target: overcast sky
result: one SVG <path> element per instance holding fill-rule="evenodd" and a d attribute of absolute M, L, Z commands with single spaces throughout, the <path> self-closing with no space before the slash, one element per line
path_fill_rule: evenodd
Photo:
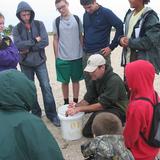
<path fill-rule="evenodd" d="M 40 1 L 34 0 L 26 0 L 27 3 L 29 3 L 35 12 L 35 19 L 38 19 L 43 21 L 47 29 L 47 31 L 52 31 L 52 23 L 53 21 L 59 14 L 55 7 L 54 2 L 56 1 L 52 0 L 38 0 Z M 15 15 L 16 13 L 17 6 L 18 4 L 21 0 L 1 0 L 0 9 L 0 13 L 1 11 L 3 15 L 4 14 L 6 20 L 5 21 L 5 25 L 8 26 L 9 24 L 16 25 L 18 22 L 18 20 Z M 105 7 L 111 9 L 122 21 L 123 19 L 125 14 L 129 7 L 129 5 L 128 0 L 97 0 L 97 2 Z M 76 14 L 81 18 L 82 18 L 84 11 L 83 7 L 80 4 L 79 0 L 68 0 L 69 4 L 70 11 L 75 14 Z M 151 3 L 150 1 L 149 6 L 153 8 L 159 15 L 160 17 L 160 1 L 158 0 L 151 0 Z"/>

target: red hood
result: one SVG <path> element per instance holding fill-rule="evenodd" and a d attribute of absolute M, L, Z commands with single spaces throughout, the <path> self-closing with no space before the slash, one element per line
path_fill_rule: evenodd
<path fill-rule="evenodd" d="M 128 64 L 127 65 L 125 69 L 125 73 L 128 86 L 131 92 L 131 101 L 134 98 L 142 97 L 146 97 L 152 99 L 153 101 L 154 93 L 154 89 L 153 85 L 155 74 L 155 70 L 152 64 L 147 61 L 142 60 L 139 60 L 132 62 Z"/>

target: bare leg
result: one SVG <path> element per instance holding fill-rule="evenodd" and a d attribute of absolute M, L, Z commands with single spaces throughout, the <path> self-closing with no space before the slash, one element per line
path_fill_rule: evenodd
<path fill-rule="evenodd" d="M 62 88 L 63 96 L 65 103 L 64 101 L 65 104 L 69 103 L 69 84 L 65 83 L 62 83 Z"/>
<path fill-rule="evenodd" d="M 79 82 L 74 82 L 72 83 L 73 91 L 73 99 L 75 99 L 76 101 L 76 98 L 78 102 L 79 92 Z"/>

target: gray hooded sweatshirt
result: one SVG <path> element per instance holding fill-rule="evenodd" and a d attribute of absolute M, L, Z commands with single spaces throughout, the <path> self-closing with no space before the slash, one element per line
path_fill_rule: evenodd
<path fill-rule="evenodd" d="M 29 4 L 23 1 L 18 4 L 16 15 L 20 21 L 14 28 L 13 31 L 13 36 L 14 42 L 18 49 L 19 49 L 20 57 L 20 65 L 26 65 L 24 66 L 34 67 L 40 65 L 46 61 L 45 51 L 44 49 L 48 44 L 48 35 L 45 28 L 44 24 L 40 21 L 34 20 L 35 14 L 33 10 Z M 31 30 L 27 30 L 23 21 L 20 17 L 20 12 L 22 12 L 23 11 L 30 11 L 31 13 L 30 22 L 31 26 Z M 42 37 L 40 42 L 36 42 L 34 38 L 38 36 Z"/>

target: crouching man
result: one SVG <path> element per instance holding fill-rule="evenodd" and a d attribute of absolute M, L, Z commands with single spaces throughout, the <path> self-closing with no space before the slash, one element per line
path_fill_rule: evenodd
<path fill-rule="evenodd" d="M 126 92 L 124 84 L 121 78 L 115 73 L 113 71 L 112 67 L 107 64 L 106 65 L 106 61 L 102 55 L 98 54 L 94 54 L 89 57 L 86 68 L 83 71 L 88 72 L 91 77 L 91 80 L 89 84 L 89 88 L 86 93 L 83 100 L 76 104 L 70 104 L 68 109 L 66 113 L 68 115 L 73 115 L 79 112 L 83 112 L 87 113 L 89 112 L 93 112 L 89 119 L 85 125 L 82 132 L 84 137 L 93 137 L 92 131 L 91 128 L 94 117 L 99 113 L 103 112 L 107 112 L 112 113 L 118 117 L 121 120 L 122 124 L 125 122 L 125 109 L 128 101 Z"/>

